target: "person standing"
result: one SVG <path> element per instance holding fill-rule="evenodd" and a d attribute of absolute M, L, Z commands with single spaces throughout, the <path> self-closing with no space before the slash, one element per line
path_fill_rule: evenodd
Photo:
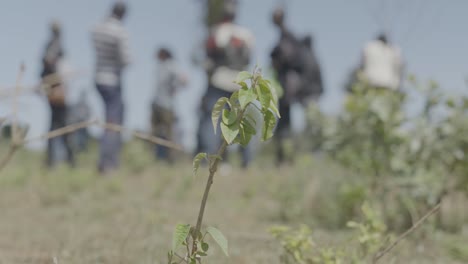
<path fill-rule="evenodd" d="M 396 91 L 400 88 L 401 84 L 403 69 L 403 65 L 400 52 L 398 48 L 390 43 L 384 33 L 378 35 L 376 39 L 369 42 L 365 45 L 363 52 L 361 66 L 364 79 L 371 87 L 378 88 L 384 88 Z"/>
<path fill-rule="evenodd" d="M 223 3 L 223 11 L 222 20 L 217 23 L 211 28 L 209 36 L 205 43 L 206 60 L 204 65 L 207 72 L 208 80 L 208 87 L 202 99 L 200 120 L 198 132 L 198 143 L 197 152 L 216 153 L 221 143 L 221 139 L 219 135 L 215 135 L 211 119 L 211 112 L 213 107 L 219 98 L 224 97 L 228 97 L 241 87 L 233 83 L 239 71 L 246 70 L 249 64 L 254 42 L 254 36 L 249 30 L 234 23 L 237 5 L 237 1 L 231 0 L 225 0 Z M 242 148 L 242 166 L 247 168 L 252 158 L 252 154 L 251 144 L 247 148 Z"/>
<path fill-rule="evenodd" d="M 42 60 L 42 70 L 40 75 L 42 80 L 42 87 L 46 93 L 51 112 L 51 122 L 49 132 L 66 126 L 67 120 L 67 108 L 65 100 L 65 84 L 61 77 L 60 70 L 59 72 L 60 63 L 64 56 L 64 52 L 62 44 L 61 33 L 61 25 L 56 21 L 51 24 L 50 29 L 51 35 L 50 39 L 47 43 Z M 66 134 L 62 136 L 48 139 L 47 146 L 47 156 L 46 163 L 49 168 L 53 167 L 57 161 L 55 146 L 60 141 L 64 144 L 67 156 L 67 160 L 71 167 L 75 166 L 75 160 L 70 136 Z"/>
<path fill-rule="evenodd" d="M 101 96 L 105 107 L 105 119 L 107 123 L 119 125 L 123 124 L 124 110 L 124 106 L 122 98 L 122 77 L 123 71 L 130 61 L 128 42 L 128 35 L 122 24 L 127 8 L 123 2 L 117 2 L 113 7 L 110 16 L 96 26 L 92 32 L 92 37 L 94 44 L 96 58 L 95 71 L 95 81 L 97 90 Z M 101 139 L 100 146 L 100 154 L 98 168 L 99 172 L 104 174 L 119 167 L 122 142 L 120 133 L 106 129 Z"/>
<path fill-rule="evenodd" d="M 186 85 L 187 80 L 184 74 L 180 70 L 171 52 L 166 48 L 160 48 L 156 55 L 158 62 L 156 93 L 152 103 L 152 112 L 151 119 L 153 135 L 167 140 L 174 141 L 175 125 L 177 119 L 175 109 L 175 97 L 180 88 Z M 156 145 L 156 149 L 155 153 L 157 158 L 171 162 L 174 160 L 174 156 L 168 147 Z"/>
<path fill-rule="evenodd" d="M 279 165 L 286 161 L 286 157 L 284 147 L 284 142 L 291 130 L 291 107 L 296 103 L 300 103 L 303 107 L 307 107 L 311 101 L 317 101 L 324 90 L 320 65 L 314 51 L 313 38 L 309 35 L 301 39 L 294 35 L 287 27 L 285 21 L 285 12 L 282 8 L 278 8 L 273 11 L 272 21 L 279 32 L 279 39 L 270 55 L 274 71 L 278 82 L 281 86 L 283 91 L 282 95 L 279 99 L 279 110 L 281 117 L 278 121 L 276 132 L 274 137 L 276 142 L 277 150 L 276 154 L 277 164 Z M 293 161 L 293 157 L 289 157 L 288 161 Z"/>

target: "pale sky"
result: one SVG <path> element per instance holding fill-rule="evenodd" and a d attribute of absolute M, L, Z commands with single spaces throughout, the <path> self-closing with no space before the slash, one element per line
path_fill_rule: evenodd
<path fill-rule="evenodd" d="M 361 50 L 365 42 L 374 37 L 380 30 L 385 29 L 394 43 L 402 50 L 408 72 L 416 74 L 420 79 L 435 79 L 450 93 L 466 92 L 468 34 L 466 34 L 468 0 L 291 0 L 287 1 L 269 0 L 242 0 L 237 21 L 252 30 L 256 38 L 254 62 L 263 67 L 268 66 L 268 55 L 277 37 L 277 33 L 270 23 L 270 12 L 279 3 L 286 2 L 288 9 L 287 23 L 293 31 L 299 34 L 311 33 L 315 38 L 316 51 L 322 64 L 326 92 L 321 103 L 322 109 L 329 113 L 335 113 L 341 109 L 342 87 L 351 69 L 358 63 Z M 125 24 L 129 32 L 133 63 L 125 74 L 124 90 L 126 106 L 126 126 L 137 129 L 148 129 L 149 107 L 154 88 L 155 63 L 153 57 L 154 49 L 161 45 L 171 47 L 180 63 L 189 76 L 191 82 L 186 91 L 181 94 L 179 100 L 185 135 L 184 144 L 189 148 L 193 147 L 196 125 L 198 121 L 196 114 L 198 103 L 206 82 L 203 73 L 190 63 L 190 55 L 203 36 L 203 29 L 200 22 L 200 9 L 197 0 L 130 0 L 129 11 Z M 0 43 L 0 90 L 13 87 L 20 62 L 25 62 L 27 68 L 23 84 L 30 85 L 37 83 L 40 69 L 40 57 L 48 36 L 47 25 L 53 18 L 62 22 L 67 63 L 80 72 L 80 77 L 69 83 L 72 102 L 81 89 L 88 90 L 93 109 L 93 115 L 102 117 L 100 99 L 94 91 L 93 76 L 93 54 L 89 33 L 91 27 L 106 16 L 113 0 L 2 0 L 3 5 L 0 11 L 0 31 L 3 37 Z M 32 125 L 31 136 L 44 133 L 48 126 L 48 109 L 44 100 L 35 96 L 23 96 L 21 100 L 20 119 Z M 11 106 L 6 98 L 0 98 L 0 117 L 9 114 Z"/>

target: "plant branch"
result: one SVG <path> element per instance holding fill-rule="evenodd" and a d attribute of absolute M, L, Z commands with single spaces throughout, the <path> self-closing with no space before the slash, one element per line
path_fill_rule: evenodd
<path fill-rule="evenodd" d="M 13 156 L 17 150 L 19 146 L 11 145 L 9 149 L 7 154 L 6 155 L 0 162 L 0 173 L 3 170 L 10 161 Z"/>
<path fill-rule="evenodd" d="M 172 142 L 171 141 L 156 137 L 143 133 L 135 131 L 133 131 L 124 127 L 120 125 L 109 123 L 98 122 L 97 125 L 106 129 L 107 129 L 118 132 L 126 132 L 131 133 L 134 137 L 151 142 L 152 143 L 167 147 L 175 150 L 179 150 L 179 151 L 183 150 L 181 146 Z"/>
<path fill-rule="evenodd" d="M 177 150 L 182 150 L 181 146 L 170 141 L 139 132 L 131 130 L 119 125 L 100 122 L 97 120 L 89 120 L 87 121 L 81 122 L 69 125 L 49 132 L 40 136 L 27 139 L 22 139 L 19 135 L 15 136 L 19 139 L 13 140 L 9 150 L 7 154 L 0 162 L 0 171 L 2 171 L 10 161 L 13 156 L 18 149 L 25 144 L 40 140 L 46 140 L 57 137 L 72 133 L 80 129 L 89 127 L 94 125 L 115 131 L 120 132 L 130 132 L 134 137 L 156 144 Z"/>
<path fill-rule="evenodd" d="M 200 207 L 200 208 L 197 220 L 194 237 L 196 237 L 200 233 L 201 227 L 203 220 L 204 213 L 208 197 L 211 186 L 213 183 L 214 176 L 218 168 L 219 160 L 220 159 L 216 157 L 214 161 L 210 163 L 209 172 L 209 177 L 208 177 L 204 193 Z M 228 145 L 226 141 L 224 139 L 223 142 L 219 149 L 217 153 L 218 157 L 223 155 Z M 194 238 L 193 241 L 192 249 L 192 253 L 196 252 L 196 239 Z"/>
<path fill-rule="evenodd" d="M 29 143 L 35 141 L 42 140 L 46 140 L 57 137 L 67 134 L 72 133 L 80 129 L 85 128 L 86 128 L 95 124 L 97 124 L 97 120 L 90 120 L 86 121 L 72 124 L 52 131 L 34 138 L 30 138 L 25 140 L 23 144 Z"/>
<path fill-rule="evenodd" d="M 24 64 L 21 64 L 18 75 L 16 81 L 15 88 L 15 92 L 13 100 L 13 116 L 11 129 L 11 133 L 12 141 L 8 152 L 6 156 L 1 160 L 0 165 L 0 170 L 1 172 L 9 162 L 20 145 L 21 141 L 19 134 L 17 121 L 18 107 L 18 98 L 20 93 L 21 87 L 20 88 L 22 78 L 25 70 Z"/>
<path fill-rule="evenodd" d="M 441 204 L 439 203 L 434 207 L 420 219 L 409 229 L 402 234 L 389 246 L 375 255 L 373 259 L 373 263 L 377 263 L 380 259 L 388 253 L 403 240 L 417 229 L 431 216 L 440 210 Z"/>

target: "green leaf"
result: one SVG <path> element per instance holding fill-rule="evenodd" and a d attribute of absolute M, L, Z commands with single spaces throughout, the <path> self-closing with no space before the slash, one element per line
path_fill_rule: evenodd
<path fill-rule="evenodd" d="M 228 249 L 228 242 L 224 235 L 221 232 L 221 231 L 216 228 L 212 227 L 209 227 L 208 226 L 207 231 L 212 237 L 215 241 L 220 247 L 226 256 L 229 256 Z"/>
<path fill-rule="evenodd" d="M 222 134 L 227 143 L 230 144 L 233 142 L 239 133 L 239 124 L 237 123 L 232 124 L 234 125 L 229 126 L 224 123 L 221 123 L 220 125 Z"/>
<path fill-rule="evenodd" d="M 219 99 L 218 100 L 214 106 L 212 112 L 212 121 L 214 129 L 215 135 L 216 133 L 218 124 L 221 112 L 224 108 L 229 99 L 225 97 L 223 97 Z"/>
<path fill-rule="evenodd" d="M 246 113 L 248 112 L 244 113 L 244 120 L 248 120 L 249 124 L 250 124 L 254 127 L 255 127 L 257 123 L 254 117 L 252 117 L 252 113 Z M 255 109 L 256 110 L 260 111 L 261 110 Z"/>
<path fill-rule="evenodd" d="M 172 251 L 175 252 L 182 244 L 185 241 L 189 234 L 190 230 L 190 225 L 188 224 L 178 224 L 175 229 L 173 234 L 172 247 Z"/>
<path fill-rule="evenodd" d="M 195 177 L 197 173 L 200 165 L 201 161 L 207 157 L 207 153 L 199 153 L 194 157 L 193 162 L 193 174 Z"/>
<path fill-rule="evenodd" d="M 236 122 L 237 120 L 237 116 L 235 112 L 227 109 L 223 109 L 222 120 L 222 122 L 228 126 L 230 126 Z"/>
<path fill-rule="evenodd" d="M 229 101 L 231 106 L 233 106 L 233 107 L 238 105 L 239 103 L 238 104 L 239 94 L 239 90 L 232 93 L 232 95 L 230 97 Z"/>
<path fill-rule="evenodd" d="M 276 103 L 272 102 L 274 101 L 272 100 L 270 105 L 269 110 L 273 111 L 273 112 L 276 116 L 280 118 L 281 117 L 278 109 Z"/>
<path fill-rule="evenodd" d="M 257 95 L 255 93 L 252 89 L 249 89 L 245 90 L 239 90 L 239 102 L 242 109 L 245 109 L 247 105 L 257 99 Z"/>
<path fill-rule="evenodd" d="M 241 127 L 240 131 L 239 136 L 236 141 L 244 147 L 246 147 L 249 143 L 253 135 L 253 134 L 246 131 L 245 127 Z"/>
<path fill-rule="evenodd" d="M 257 132 L 254 126 L 254 125 L 251 124 L 250 121 L 245 118 L 242 121 L 242 125 L 244 130 L 248 133 L 253 134 L 251 135 L 255 135 Z M 255 122 L 254 119 L 253 121 Z"/>
<path fill-rule="evenodd" d="M 276 90 L 277 89 L 274 89 L 272 84 L 269 80 L 263 79 L 262 79 L 258 81 L 259 85 L 264 87 L 264 89 L 267 88 L 272 96 L 272 99 L 276 105 L 277 101 L 278 103 L 278 96 Z"/>
<path fill-rule="evenodd" d="M 269 86 L 261 85 L 259 85 L 259 89 L 260 93 L 259 96 L 259 100 L 262 106 L 263 111 L 265 111 L 265 112 L 269 109 L 271 104 L 272 98 L 271 90 L 267 87 Z"/>
<path fill-rule="evenodd" d="M 209 249 L 209 244 L 205 242 L 202 242 L 201 247 L 204 252 L 207 252 Z"/>
<path fill-rule="evenodd" d="M 252 74 L 246 71 L 242 71 L 237 75 L 236 82 L 236 83 L 240 83 L 246 81 L 244 80 L 250 79 L 252 78 Z"/>
<path fill-rule="evenodd" d="M 267 111 L 264 115 L 264 125 L 262 129 L 262 140 L 265 141 L 269 139 L 273 136 L 273 131 L 275 127 L 276 123 L 276 119 L 272 112 L 271 111 Z"/>

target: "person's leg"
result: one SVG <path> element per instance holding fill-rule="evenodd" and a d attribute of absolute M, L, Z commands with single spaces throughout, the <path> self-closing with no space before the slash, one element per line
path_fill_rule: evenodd
<path fill-rule="evenodd" d="M 99 168 L 100 172 L 105 172 L 106 170 L 115 169 L 119 166 L 119 157 L 121 149 L 121 138 L 120 133 L 109 129 L 105 129 L 101 141 Z M 105 108 L 105 117 L 106 123 L 112 124 L 121 125 L 123 120 L 123 104 L 121 96 L 120 87 L 98 85 L 98 90 L 102 96 Z"/>
<path fill-rule="evenodd" d="M 279 102 L 279 110 L 281 117 L 278 121 L 277 129 L 276 130 L 275 135 L 275 139 L 277 147 L 277 151 L 276 155 L 277 161 L 277 165 L 279 165 L 285 162 L 284 140 L 288 131 L 290 124 L 290 105 L 285 101 L 280 99 Z"/>
<path fill-rule="evenodd" d="M 173 111 L 165 110 L 164 117 L 164 127 L 165 131 L 166 139 L 173 142 L 174 140 L 174 132 L 173 127 L 175 119 Z M 175 157 L 173 151 L 169 148 L 164 146 L 165 150 L 165 156 L 166 160 L 170 163 L 173 163 Z"/>
<path fill-rule="evenodd" d="M 75 160 L 73 146 L 72 138 L 72 134 L 66 134 L 64 135 L 63 136 L 63 141 L 65 148 L 67 156 L 67 160 L 70 166 L 73 167 L 75 166 Z M 60 127 L 62 127 L 66 126 L 67 121 L 67 109 L 68 108 L 64 107 L 63 108 L 59 110 L 61 111 L 60 118 L 59 123 L 60 121 Z"/>
<path fill-rule="evenodd" d="M 47 152 L 46 165 L 50 168 L 52 168 L 56 163 L 57 158 L 55 153 L 56 147 L 55 149 L 57 138 L 49 138 L 47 142 Z M 50 132 L 59 128 L 60 128 L 58 119 L 59 117 L 56 107 L 52 106 L 50 106 L 51 116 L 49 131 Z"/>

